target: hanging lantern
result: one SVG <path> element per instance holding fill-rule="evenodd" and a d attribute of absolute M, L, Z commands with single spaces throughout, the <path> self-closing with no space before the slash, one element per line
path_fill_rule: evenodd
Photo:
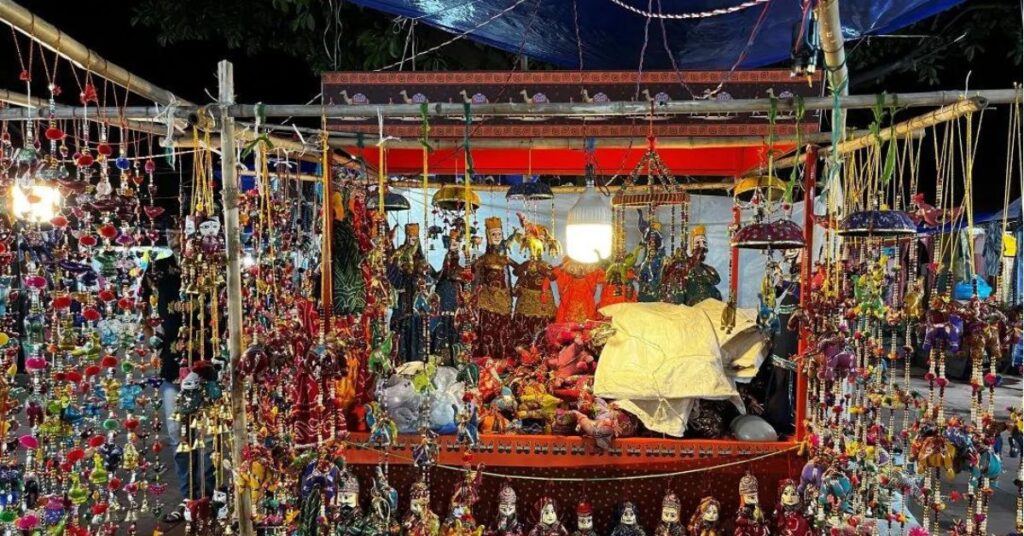
<path fill-rule="evenodd" d="M 594 263 L 611 255 L 613 227 L 610 202 L 596 190 L 592 166 L 588 164 L 586 178 L 586 188 L 568 213 L 566 231 L 567 255 L 574 260 L 583 263 Z"/>
<path fill-rule="evenodd" d="M 778 178 L 768 175 L 763 176 L 749 177 L 743 179 L 736 183 L 733 189 L 733 196 L 741 201 L 748 202 L 752 201 L 759 194 L 760 199 L 770 202 L 781 200 L 786 190 L 786 184 Z"/>
<path fill-rule="evenodd" d="M 910 216 L 904 211 L 871 209 L 855 212 L 846 217 L 841 224 L 837 234 L 850 237 L 897 237 L 913 235 L 917 233 L 917 228 Z"/>
<path fill-rule="evenodd" d="M 471 188 L 467 188 L 463 185 L 453 184 L 449 184 L 444 186 L 435 193 L 432 199 L 432 205 L 442 210 L 457 211 L 464 211 L 467 200 L 470 206 L 470 210 L 476 210 L 480 205 L 480 198 Z"/>
<path fill-rule="evenodd" d="M 784 250 L 801 248 L 805 246 L 803 231 L 796 223 L 786 219 L 782 219 L 770 222 L 755 222 L 742 227 L 732 236 L 731 246 L 743 249 L 768 250 Z"/>
<path fill-rule="evenodd" d="M 384 198 L 384 208 L 386 212 L 399 211 L 410 210 L 410 203 L 404 196 L 396 192 L 386 190 Z M 367 198 L 367 209 L 371 211 L 378 211 L 379 197 L 375 190 L 371 190 Z"/>
<path fill-rule="evenodd" d="M 519 184 L 512 185 L 506 193 L 506 199 L 511 200 L 534 201 L 549 200 L 554 197 L 551 187 L 545 183 L 536 180 L 536 181 L 523 182 Z"/>

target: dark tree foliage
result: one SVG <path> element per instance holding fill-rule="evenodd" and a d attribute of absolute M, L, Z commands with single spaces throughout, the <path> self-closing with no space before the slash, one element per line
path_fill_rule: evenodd
<path fill-rule="evenodd" d="M 989 2 L 971 1 L 905 28 L 890 37 L 868 37 L 855 43 L 847 43 L 851 73 L 851 87 L 859 91 L 892 85 L 920 85 L 956 87 L 963 84 L 968 71 L 974 70 L 974 78 L 980 73 L 988 79 L 1005 78 L 1006 82 L 1002 87 L 1009 87 L 1013 80 L 1019 80 L 1022 52 L 1021 4 L 1014 0 L 994 0 Z"/>
<path fill-rule="evenodd" d="M 413 50 L 422 51 L 447 41 L 452 35 L 419 23 L 410 37 L 411 22 L 339 0 L 140 0 L 133 8 L 132 24 L 152 29 L 161 45 L 189 42 L 219 42 L 253 56 L 270 51 L 287 53 L 304 62 L 315 72 L 337 70 L 371 70 L 387 66 L 411 56 Z M 510 69 L 517 58 L 513 55 L 462 39 L 435 52 L 420 56 L 416 61 L 416 70 L 471 69 Z"/>

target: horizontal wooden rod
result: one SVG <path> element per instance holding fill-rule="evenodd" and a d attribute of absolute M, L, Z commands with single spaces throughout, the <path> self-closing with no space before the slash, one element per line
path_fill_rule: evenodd
<path fill-rule="evenodd" d="M 820 156 L 839 155 L 845 155 L 877 144 L 881 141 L 906 137 L 910 133 L 921 132 L 930 127 L 956 119 L 970 113 L 977 112 L 985 108 L 987 104 L 985 100 L 980 98 L 973 98 L 958 102 L 896 124 L 881 130 L 877 137 L 871 133 L 850 139 L 835 146 L 823 148 L 819 151 Z M 794 166 L 802 162 L 802 156 L 798 154 L 793 156 L 781 159 L 774 163 L 776 168 L 785 168 Z M 766 168 L 762 166 L 748 171 L 747 175 L 763 173 Z"/>
<path fill-rule="evenodd" d="M 265 117 L 350 117 L 371 119 L 380 116 L 388 118 L 419 118 L 421 113 L 421 106 L 409 104 L 323 105 L 266 105 L 236 104 L 228 107 L 227 115 L 236 118 L 251 118 L 261 114 Z M 650 111 L 651 103 L 618 101 L 606 103 L 493 103 L 470 106 L 470 112 L 474 117 L 493 116 L 527 117 L 616 116 L 646 116 Z M 949 105 L 965 99 L 964 91 L 932 91 L 928 92 L 888 94 L 881 99 L 875 95 L 852 95 L 839 97 L 839 107 L 845 109 L 870 109 L 877 105 L 901 107 L 929 107 Z M 734 113 L 767 113 L 771 105 L 768 98 L 755 99 L 671 101 L 654 105 L 655 115 L 721 114 Z M 90 108 L 88 113 L 147 120 L 161 114 L 173 113 L 177 117 L 187 117 L 201 111 L 199 106 L 179 106 L 171 108 L 141 107 L 132 106 L 123 108 L 111 107 Z M 1023 94 L 1020 89 L 969 91 L 965 96 L 981 98 L 992 104 L 1012 103 Z M 432 103 L 427 106 L 427 115 L 434 117 L 463 118 L 465 111 L 462 103 Z M 48 117 L 48 110 L 23 110 L 0 110 L 0 119 L 12 120 L 41 119 Z M 804 108 L 809 111 L 833 109 L 833 97 L 813 97 L 803 99 Z M 82 107 L 59 106 L 55 111 L 55 119 L 81 118 L 86 112 Z M 793 98 L 776 99 L 777 110 L 782 114 L 795 111 L 797 104 Z M 209 105 L 205 111 L 213 113 L 218 111 L 216 105 Z"/>

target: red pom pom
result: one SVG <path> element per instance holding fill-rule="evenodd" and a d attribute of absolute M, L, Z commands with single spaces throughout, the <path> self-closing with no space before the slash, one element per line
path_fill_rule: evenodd
<path fill-rule="evenodd" d="M 54 141 L 58 141 L 64 138 L 65 134 L 62 130 L 56 127 L 50 127 L 46 129 L 44 134 L 47 140 Z"/>

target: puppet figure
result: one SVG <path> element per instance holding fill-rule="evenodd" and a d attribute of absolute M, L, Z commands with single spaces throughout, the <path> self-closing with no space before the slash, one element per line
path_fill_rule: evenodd
<path fill-rule="evenodd" d="M 489 536 L 522 536 L 523 532 L 523 527 L 517 517 L 517 497 L 513 488 L 508 483 L 504 483 L 499 493 L 498 517 L 493 531 L 489 531 Z"/>
<path fill-rule="evenodd" d="M 611 533 L 611 536 L 645 536 L 644 529 L 638 525 L 636 508 L 634 504 L 628 501 L 621 503 L 618 509 L 617 524 Z"/>
<path fill-rule="evenodd" d="M 691 517 L 688 527 L 690 536 L 720 536 L 721 532 L 719 528 L 720 518 L 720 504 L 714 497 L 704 497 L 700 502 L 697 508 Z"/>
<path fill-rule="evenodd" d="M 664 497 L 662 502 L 661 519 L 654 532 L 654 536 L 685 536 L 685 529 L 681 522 L 681 505 L 677 496 L 673 493 L 669 492 Z"/>
<path fill-rule="evenodd" d="M 568 536 L 568 532 L 560 522 L 558 516 L 557 509 L 557 505 L 554 499 L 550 497 L 544 497 L 539 500 L 537 505 L 538 513 L 538 523 L 529 531 L 529 536 Z"/>
<path fill-rule="evenodd" d="M 440 529 L 440 522 L 438 516 L 430 510 L 430 493 L 429 488 L 425 481 L 420 480 L 412 485 L 410 492 L 410 510 L 406 515 L 402 523 L 401 532 L 402 536 L 438 536 Z"/>
<path fill-rule="evenodd" d="M 456 323 L 456 313 L 462 305 L 460 291 L 465 283 L 463 275 L 463 268 L 460 264 L 460 247 L 462 243 L 464 231 L 463 219 L 458 219 L 452 224 L 450 233 L 442 237 L 445 254 L 441 269 L 437 274 L 434 292 L 438 299 L 438 307 L 437 316 L 431 327 L 431 350 L 434 355 L 439 355 L 443 364 L 454 361 L 455 345 L 459 343 L 459 332 Z"/>
<path fill-rule="evenodd" d="M 389 278 L 399 297 L 391 318 L 391 330 L 397 334 L 398 339 L 397 362 L 425 361 L 423 336 L 424 324 L 427 320 L 422 307 L 417 307 L 417 300 L 422 301 L 427 278 L 430 270 L 422 251 L 419 234 L 419 225 L 415 223 L 405 225 L 405 243 L 392 253 L 389 269 Z"/>
<path fill-rule="evenodd" d="M 644 218 L 642 211 L 638 209 L 638 226 L 643 237 L 644 251 L 644 257 L 639 266 L 638 272 L 639 290 L 639 302 L 651 302 L 658 301 L 661 296 L 661 287 L 662 269 L 665 253 L 661 231 L 661 226 L 654 211 L 651 212 L 649 221 Z"/>
<path fill-rule="evenodd" d="M 582 502 L 577 505 L 576 511 L 577 521 L 577 528 L 572 534 L 572 536 L 597 536 L 597 534 L 593 527 L 593 512 L 590 503 L 586 502 Z"/>
<path fill-rule="evenodd" d="M 778 488 L 779 501 L 774 514 L 774 534 L 778 536 L 806 536 L 810 534 L 810 524 L 805 515 L 804 508 L 796 481 L 789 479 L 780 480 Z"/>
<path fill-rule="evenodd" d="M 509 240 L 504 237 L 501 218 L 493 217 L 485 219 L 485 226 L 487 246 L 485 254 L 475 261 L 474 268 L 475 295 L 478 309 L 477 340 L 474 346 L 474 357 L 491 357 L 495 359 L 503 359 L 512 355 L 512 346 L 509 335 L 512 315 L 512 297 L 510 289 L 510 267 L 515 265 L 507 256 L 507 245 Z"/>
<path fill-rule="evenodd" d="M 333 211 L 331 245 L 331 274 L 333 313 L 339 315 L 361 314 L 366 306 L 366 288 L 362 270 L 365 251 L 359 244 L 356 226 L 360 221 L 362 214 L 355 214 L 365 209 L 362 196 L 363 190 L 346 188 L 339 192 L 333 192 L 331 202 Z"/>
<path fill-rule="evenodd" d="M 739 489 L 740 506 L 737 513 L 734 536 L 769 536 L 768 524 L 759 505 L 758 480 L 749 472 L 740 479 Z"/>

